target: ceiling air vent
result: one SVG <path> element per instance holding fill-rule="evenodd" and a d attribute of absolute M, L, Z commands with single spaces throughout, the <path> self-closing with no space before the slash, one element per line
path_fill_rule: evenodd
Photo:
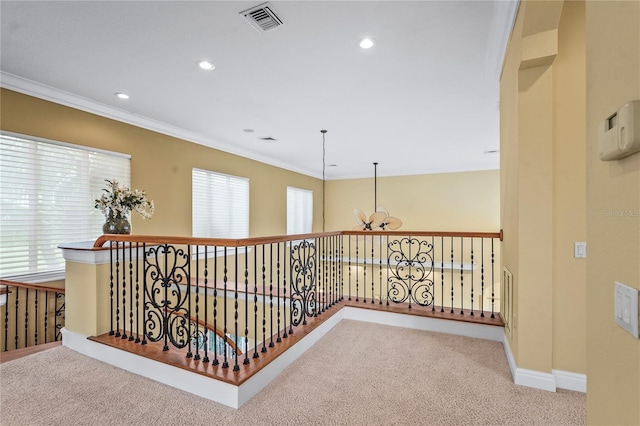
<path fill-rule="evenodd" d="M 276 11 L 271 4 L 267 2 L 243 11 L 239 13 L 259 32 L 264 32 L 272 30 L 284 24 L 284 22 L 277 16 Z"/>

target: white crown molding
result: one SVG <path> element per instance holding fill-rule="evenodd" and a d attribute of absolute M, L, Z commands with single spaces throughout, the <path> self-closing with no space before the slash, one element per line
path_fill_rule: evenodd
<path fill-rule="evenodd" d="M 0 70 L 0 87 L 27 95 L 124 123 L 215 149 L 294 172 L 320 179 L 319 175 L 308 170 L 302 169 L 280 161 L 229 145 L 193 132 L 142 116 L 136 115 L 126 111 L 106 105 L 30 80 Z"/>

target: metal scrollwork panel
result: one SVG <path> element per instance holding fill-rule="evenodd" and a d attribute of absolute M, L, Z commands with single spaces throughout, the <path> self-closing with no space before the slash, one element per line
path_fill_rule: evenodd
<path fill-rule="evenodd" d="M 433 302 L 433 245 L 427 241 L 411 238 L 403 238 L 388 242 L 388 262 L 390 274 L 388 280 L 389 285 L 388 298 L 391 302 L 400 303 L 408 302 L 424 306 L 430 306 Z"/>
<path fill-rule="evenodd" d="M 306 318 L 314 316 L 317 312 L 316 295 L 316 247 L 314 243 L 304 240 L 291 247 L 291 320 L 292 324 L 296 326 L 302 323 L 306 323 Z"/>
<path fill-rule="evenodd" d="M 188 270 L 189 254 L 183 249 L 168 245 L 164 245 L 151 248 L 145 253 L 145 271 L 147 279 L 145 285 L 145 301 L 144 305 L 146 338 L 152 342 L 156 342 L 167 338 L 175 347 L 182 348 L 189 344 L 189 313 L 186 306 L 188 295 L 186 289 L 190 279 Z"/>

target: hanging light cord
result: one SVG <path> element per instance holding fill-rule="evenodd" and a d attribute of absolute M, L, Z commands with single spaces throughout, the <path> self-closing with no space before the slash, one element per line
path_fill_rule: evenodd
<path fill-rule="evenodd" d="M 325 157 L 326 153 L 325 144 L 325 135 L 327 132 L 327 130 L 321 130 L 322 136 L 322 144 L 323 142 L 322 149 L 323 149 L 322 154 L 322 161 L 323 159 L 322 166 L 322 204 L 322 231 L 325 232 L 325 167 Z"/>
<path fill-rule="evenodd" d="M 374 162 L 374 207 L 373 212 L 375 213 L 377 210 L 377 167 L 378 163 L 376 162 Z"/>

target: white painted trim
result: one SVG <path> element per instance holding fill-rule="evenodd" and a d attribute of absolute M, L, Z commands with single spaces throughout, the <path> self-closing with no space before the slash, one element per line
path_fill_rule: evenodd
<path fill-rule="evenodd" d="M 516 368 L 516 372 L 514 380 L 515 384 L 528 387 L 554 392 L 556 391 L 556 381 L 553 374 L 520 368 Z"/>
<path fill-rule="evenodd" d="M 451 321 L 442 319 L 422 317 L 352 307 L 344 307 L 342 310 L 344 319 L 356 320 L 380 324 L 420 330 L 444 333 L 464 336 L 496 341 L 502 341 L 504 333 L 502 327 L 491 326 L 487 325 L 470 323 L 459 321 Z"/>
<path fill-rule="evenodd" d="M 587 375 L 558 370 L 552 370 L 551 374 L 537 371 L 518 368 L 508 343 L 506 335 L 504 337 L 503 344 L 510 370 L 515 384 L 555 392 L 557 388 L 565 389 L 575 391 L 586 393 L 587 387 Z"/>
<path fill-rule="evenodd" d="M 291 164 L 287 164 L 277 159 L 272 158 L 212 139 L 203 135 L 139 115 L 103 104 L 30 80 L 0 70 L 0 87 L 42 99 L 79 110 L 170 136 L 201 145 L 209 147 L 243 157 L 316 178 L 322 178 L 317 173 L 297 167 Z"/>
<path fill-rule="evenodd" d="M 117 367 L 202 397 L 238 409 L 238 387 L 224 382 L 212 379 L 202 375 L 178 368 L 99 343 L 88 340 L 86 336 L 62 328 L 63 345 L 82 354 Z"/>
<path fill-rule="evenodd" d="M 428 318 L 352 307 L 343 307 L 312 332 L 290 348 L 241 385 L 236 386 L 213 379 L 88 340 L 85 336 L 63 328 L 63 345 L 82 354 L 148 378 L 234 408 L 238 408 L 248 401 L 265 387 L 282 371 L 319 340 L 343 319 L 361 321 L 420 330 L 445 333 L 502 342 L 509 367 L 515 384 L 533 388 L 555 392 L 556 387 L 586 393 L 586 375 L 557 370 L 548 373 L 518 368 L 502 328 L 493 326 L 432 318 Z"/>
<path fill-rule="evenodd" d="M 506 336 L 503 331 L 503 345 L 511 373 L 515 384 L 528 387 L 555 392 L 556 390 L 556 380 L 553 374 L 530 370 L 517 367 L 515 360 L 509 346 Z"/>
<path fill-rule="evenodd" d="M 504 334 L 503 339 L 503 346 L 511 374 L 512 378 L 515 382 L 516 371 L 517 367 L 515 360 L 511 351 L 510 348 L 506 334 Z"/>
<path fill-rule="evenodd" d="M 566 371 L 558 370 L 552 370 L 552 374 L 554 375 L 556 382 L 557 389 L 558 388 L 585 393 L 587 392 L 587 376 L 584 374 L 575 373 Z"/>

